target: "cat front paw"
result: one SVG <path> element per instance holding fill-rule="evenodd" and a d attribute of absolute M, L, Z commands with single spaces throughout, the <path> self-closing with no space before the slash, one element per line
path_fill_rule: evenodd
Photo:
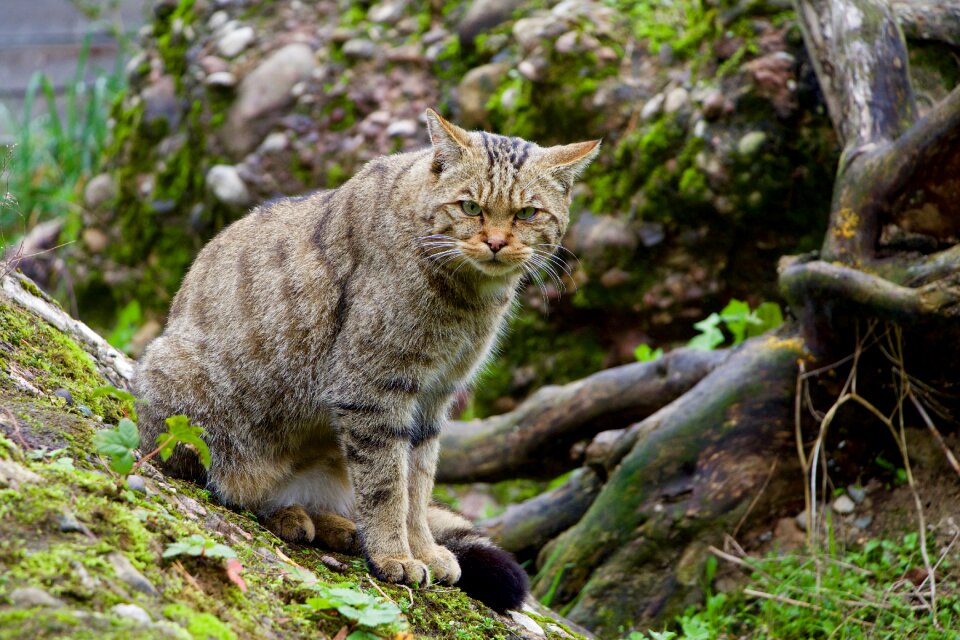
<path fill-rule="evenodd" d="M 295 505 L 281 508 L 267 517 L 264 524 L 271 531 L 286 542 L 297 543 L 303 542 L 308 543 L 313 541 L 316 531 L 312 519 L 302 507 Z"/>
<path fill-rule="evenodd" d="M 452 585 L 457 583 L 461 576 L 461 569 L 458 561 L 454 554 L 444 546 L 438 545 L 434 545 L 428 556 L 424 559 L 430 569 L 433 580 L 436 582 Z"/>
<path fill-rule="evenodd" d="M 424 587 L 430 585 L 430 575 L 426 564 L 412 557 L 401 558 L 385 557 L 371 557 L 369 561 L 375 576 L 379 579 L 390 582 L 414 585 Z"/>

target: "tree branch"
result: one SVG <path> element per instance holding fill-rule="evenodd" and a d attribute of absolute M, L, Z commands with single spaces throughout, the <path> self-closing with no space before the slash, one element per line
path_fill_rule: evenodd
<path fill-rule="evenodd" d="M 904 33 L 909 39 L 936 41 L 954 45 L 960 44 L 960 2 L 945 0 L 893 0 L 891 6 Z"/>
<path fill-rule="evenodd" d="M 681 395 L 727 358 L 727 352 L 678 349 L 653 362 L 631 364 L 602 371 L 584 379 L 561 386 L 543 387 L 512 412 L 482 420 L 450 423 L 441 434 L 441 453 L 437 477 L 439 482 L 495 481 L 509 478 L 528 477 L 551 478 L 577 466 L 578 462 L 570 456 L 570 447 L 576 442 L 590 437 L 601 431 L 628 425 L 649 415 Z"/>

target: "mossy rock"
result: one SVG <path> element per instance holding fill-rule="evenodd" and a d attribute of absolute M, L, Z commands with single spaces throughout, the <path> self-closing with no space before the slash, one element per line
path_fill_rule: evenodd
<path fill-rule="evenodd" d="M 216 503 L 206 491 L 191 483 L 167 479 L 146 463 L 141 469 L 142 491 L 134 491 L 96 455 L 92 435 L 128 411 L 122 402 L 95 392 L 131 364 L 102 356 L 108 345 L 91 345 L 87 337 L 57 328 L 7 295 L 12 290 L 28 291 L 15 276 L 6 278 L 0 298 L 0 596 L 0 638 L 331 638 L 344 626 L 353 631 L 356 625 L 335 610 L 316 611 L 303 604 L 317 593 L 315 585 L 338 585 L 395 602 L 403 613 L 389 625 L 370 629 L 373 637 L 406 629 L 417 637 L 474 639 L 528 637 L 515 620 L 498 615 L 452 587 L 413 590 L 372 580 L 363 559 L 324 553 L 318 548 L 286 545 L 260 526 L 250 514 L 234 512 Z M 243 568 L 246 592 L 228 578 L 223 559 L 208 557 L 162 558 L 168 544 L 195 535 L 232 547 Z M 548 637 L 567 637 L 558 620 L 543 625 Z M 36 303 L 17 297 L 53 318 L 53 305 L 39 297 Z M 70 390 L 70 404 L 57 394 L 60 389 Z"/>

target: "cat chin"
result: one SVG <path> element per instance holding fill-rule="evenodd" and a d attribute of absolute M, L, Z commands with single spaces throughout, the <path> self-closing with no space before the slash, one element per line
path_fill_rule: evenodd
<path fill-rule="evenodd" d="M 518 274 L 521 268 L 519 264 L 502 262 L 488 261 L 482 262 L 471 260 L 471 264 L 477 272 L 484 276 L 492 278 L 507 278 Z"/>

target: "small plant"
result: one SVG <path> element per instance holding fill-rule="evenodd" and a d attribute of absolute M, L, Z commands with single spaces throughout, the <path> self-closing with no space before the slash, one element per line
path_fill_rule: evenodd
<path fill-rule="evenodd" d="M 116 428 L 99 431 L 93 438 L 98 453 L 110 457 L 110 469 L 122 476 L 126 476 L 146 462 L 159 454 L 162 460 L 168 460 L 178 444 L 189 445 L 196 451 L 203 466 L 208 469 L 210 462 L 210 455 L 208 447 L 202 439 L 203 428 L 189 423 L 187 416 L 177 415 L 166 419 L 168 430 L 156 437 L 156 448 L 136 461 L 133 452 L 140 447 L 140 435 L 135 423 L 130 418 L 122 418 Z"/>
<path fill-rule="evenodd" d="M 725 327 L 732 337 L 731 346 L 738 345 L 748 338 L 760 335 L 783 324 L 783 314 L 778 304 L 771 302 L 765 302 L 752 311 L 747 303 L 733 298 L 719 313 L 713 313 L 693 326 L 701 333 L 689 341 L 688 346 L 695 349 L 711 350 L 723 345 L 727 338 L 721 327 Z"/>
<path fill-rule="evenodd" d="M 662 348 L 653 349 L 649 344 L 643 343 L 636 347 L 634 354 L 637 361 L 644 362 L 654 361 L 661 357 L 664 353 Z"/>
<path fill-rule="evenodd" d="M 163 554 L 163 558 L 167 559 L 181 555 L 187 555 L 200 557 L 219 558 L 236 558 L 237 554 L 232 548 L 226 545 L 218 543 L 195 534 L 176 542 L 169 544 Z"/>
<path fill-rule="evenodd" d="M 353 631 L 347 636 L 347 640 L 372 640 L 387 635 L 403 634 L 408 625 L 399 608 L 391 602 L 384 602 L 373 596 L 357 590 L 341 586 L 319 585 L 314 588 L 319 594 L 307 600 L 305 606 L 319 613 L 334 610 L 352 623 Z"/>

